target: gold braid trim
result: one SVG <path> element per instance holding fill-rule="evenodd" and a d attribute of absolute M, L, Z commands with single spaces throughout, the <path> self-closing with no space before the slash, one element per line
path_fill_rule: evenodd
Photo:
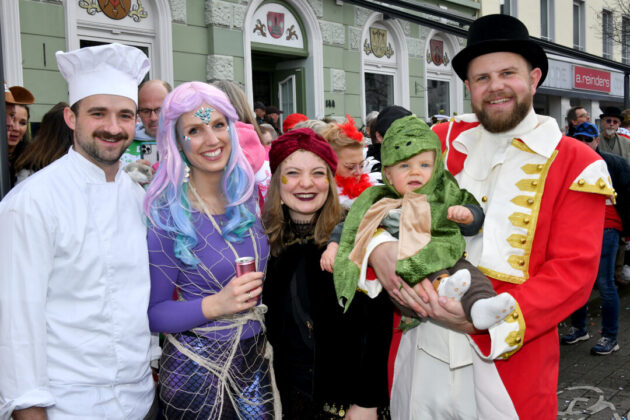
<path fill-rule="evenodd" d="M 511 347 L 516 346 L 516 349 L 503 354 L 497 358 L 503 360 L 507 359 L 521 349 L 522 345 L 523 346 L 526 327 L 523 315 L 518 302 L 515 302 L 516 307 L 515 307 L 514 311 L 504 318 L 504 321 L 508 323 L 518 323 L 518 330 L 510 332 L 505 339 L 505 342 Z"/>
<path fill-rule="evenodd" d="M 575 191 L 592 193 L 605 195 L 610 197 L 615 204 L 617 194 L 609 182 L 607 182 L 600 177 L 595 184 L 590 184 L 584 179 L 580 179 L 572 184 L 568 189 Z"/>

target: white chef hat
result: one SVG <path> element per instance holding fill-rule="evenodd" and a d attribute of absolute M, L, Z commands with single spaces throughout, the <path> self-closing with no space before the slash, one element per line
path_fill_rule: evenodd
<path fill-rule="evenodd" d="M 97 94 L 106 94 L 117 95 L 130 98 L 137 104 L 137 96 L 138 86 L 148 71 L 150 66 L 147 56 L 137 48 L 116 43 L 83 48 L 65 53 L 61 51 L 56 52 L 57 63 L 61 73 L 68 83 L 69 93 L 69 106 L 86 97 Z"/>

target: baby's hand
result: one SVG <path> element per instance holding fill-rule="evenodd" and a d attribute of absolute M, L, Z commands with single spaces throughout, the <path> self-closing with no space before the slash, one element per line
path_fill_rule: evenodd
<path fill-rule="evenodd" d="M 327 248 L 322 255 L 320 262 L 321 269 L 328 272 L 332 273 L 334 264 L 339 245 L 335 242 L 330 242 L 327 247 Z"/>
<path fill-rule="evenodd" d="M 464 206 L 460 205 L 455 205 L 457 206 L 452 206 L 448 208 L 447 218 L 452 221 L 456 223 L 463 224 L 467 225 L 473 222 L 473 214 L 469 209 Z"/>

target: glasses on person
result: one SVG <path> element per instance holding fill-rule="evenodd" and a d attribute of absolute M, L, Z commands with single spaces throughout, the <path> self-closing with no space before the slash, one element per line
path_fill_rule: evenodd
<path fill-rule="evenodd" d="M 363 168 L 364 162 L 363 160 L 362 162 L 353 164 L 344 164 L 344 167 L 350 172 L 361 172 Z"/>
<path fill-rule="evenodd" d="M 154 112 L 155 114 L 155 115 L 159 117 L 161 111 L 161 107 L 160 107 L 152 109 L 148 108 L 139 108 L 138 113 L 143 117 L 150 117 Z"/>
<path fill-rule="evenodd" d="M 616 125 L 620 124 L 620 120 L 611 118 L 607 118 L 603 120 L 608 124 L 612 124 Z"/>
<path fill-rule="evenodd" d="M 583 142 L 587 142 L 589 143 L 595 140 L 593 139 L 595 138 L 587 136 L 583 135 L 578 135 L 574 137 L 577 139 Z"/>
<path fill-rule="evenodd" d="M 576 119 L 581 119 L 583 118 L 590 119 L 590 115 L 587 113 L 583 113 L 585 114 L 578 115 L 577 114 Z"/>

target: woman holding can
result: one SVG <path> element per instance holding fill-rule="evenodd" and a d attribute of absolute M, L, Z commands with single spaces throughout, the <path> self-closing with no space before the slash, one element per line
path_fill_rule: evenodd
<path fill-rule="evenodd" d="M 162 106 L 157 140 L 161 164 L 145 198 L 144 209 L 150 221 L 148 238 L 151 276 L 151 294 L 149 308 L 149 321 L 152 331 L 167 333 L 160 362 L 159 381 L 160 404 L 165 417 L 171 419 L 216 419 L 221 418 L 266 419 L 279 418 L 279 407 L 274 408 L 272 375 L 264 329 L 264 311 L 259 302 L 269 249 L 266 235 L 255 213 L 253 173 L 240 147 L 234 125 L 237 115 L 225 94 L 216 88 L 200 82 L 183 83 L 166 97 Z M 238 275 L 236 261 L 253 263 L 255 270 Z"/>
<path fill-rule="evenodd" d="M 271 255 L 263 295 L 263 303 L 269 307 L 266 318 L 268 337 L 274 349 L 274 367 L 282 402 L 284 419 L 377 419 L 377 407 L 388 406 L 387 377 L 387 363 L 388 341 L 382 346 L 375 346 L 357 335 L 355 325 L 364 321 L 356 317 L 355 305 L 345 314 L 338 303 L 331 274 L 320 269 L 320 259 L 332 230 L 343 217 L 345 212 L 340 205 L 334 180 L 337 158 L 332 148 L 324 139 L 308 128 L 292 129 L 273 142 L 269 155 L 272 174 L 270 189 L 263 211 L 264 224 L 269 236 Z"/>

